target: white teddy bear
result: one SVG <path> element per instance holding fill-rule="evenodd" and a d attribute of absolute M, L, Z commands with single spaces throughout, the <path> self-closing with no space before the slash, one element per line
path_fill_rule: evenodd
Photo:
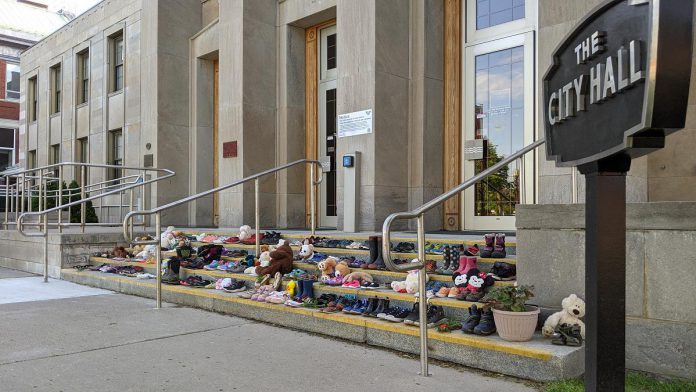
<path fill-rule="evenodd" d="M 177 242 L 175 238 L 178 233 L 175 230 L 175 226 L 168 226 L 166 230 L 161 234 L 161 240 L 160 244 L 162 249 L 172 249 L 176 247 Z"/>
<path fill-rule="evenodd" d="M 585 338 L 585 324 L 579 319 L 585 315 L 585 302 L 575 294 L 572 294 L 562 300 L 562 310 L 551 315 L 545 322 L 542 331 L 543 335 L 550 338 L 554 333 L 556 326 L 563 324 L 571 325 L 576 324 L 580 326 L 581 337 Z"/>
<path fill-rule="evenodd" d="M 248 225 L 242 225 L 239 230 L 240 232 L 238 237 L 240 241 L 243 241 L 249 239 L 254 233 L 250 226 Z"/>
<path fill-rule="evenodd" d="M 271 259 L 270 252 L 268 251 L 263 251 L 259 256 L 260 267 L 267 267 L 269 264 L 270 266 Z"/>
<path fill-rule="evenodd" d="M 311 243 L 310 245 L 308 241 L 305 241 L 303 245 L 301 247 L 298 254 L 303 260 L 306 260 L 312 258 L 314 253 L 314 248 L 312 244 Z"/>
<path fill-rule="evenodd" d="M 156 249 L 157 249 L 156 245 L 150 245 L 145 245 L 144 249 L 135 256 L 136 259 L 142 260 L 146 260 L 150 258 L 151 257 L 156 257 Z"/>

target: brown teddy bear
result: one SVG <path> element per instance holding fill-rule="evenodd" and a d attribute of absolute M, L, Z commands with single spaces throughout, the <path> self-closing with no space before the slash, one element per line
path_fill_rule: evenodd
<path fill-rule="evenodd" d="M 329 257 L 322 261 L 317 264 L 317 268 L 321 271 L 320 281 L 324 281 L 332 278 L 335 271 L 335 267 L 337 266 L 337 259 L 333 257 Z"/>
<path fill-rule="evenodd" d="M 287 241 L 281 239 L 278 246 L 274 251 L 270 252 L 271 261 L 267 267 L 258 266 L 256 269 L 256 275 L 262 276 L 267 274 L 273 276 L 278 272 L 282 274 L 287 274 L 293 270 L 293 249 L 285 242 Z"/>
<path fill-rule="evenodd" d="M 349 274 L 345 276 L 343 281 L 346 282 L 350 282 L 356 280 L 363 282 L 368 282 L 372 283 L 373 282 L 373 278 L 370 274 L 363 272 L 356 271 Z"/>
<path fill-rule="evenodd" d="M 335 267 L 335 275 L 344 277 L 350 274 L 351 273 L 350 269 L 345 261 L 340 261 Z"/>

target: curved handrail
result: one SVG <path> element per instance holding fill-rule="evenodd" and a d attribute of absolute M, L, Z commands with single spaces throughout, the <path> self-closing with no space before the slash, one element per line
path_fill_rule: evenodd
<path fill-rule="evenodd" d="M 165 173 L 164 175 L 140 182 L 136 181 L 109 191 L 57 206 L 49 209 L 45 209 L 41 211 L 24 212 L 17 218 L 16 225 L 18 232 L 27 237 L 43 237 L 47 236 L 47 231 L 28 233 L 24 231 L 24 218 L 31 216 L 43 216 L 50 213 L 86 203 L 90 201 L 98 199 L 114 194 L 120 193 L 127 190 L 160 181 L 175 175 L 174 171 L 167 169 L 149 168 L 131 167 L 116 165 L 92 164 L 84 164 L 80 163 L 75 166 L 83 166 L 120 169 L 143 170 Z M 62 163 L 54 165 L 56 166 L 73 163 Z"/>
<path fill-rule="evenodd" d="M 159 244 L 160 242 L 158 238 L 148 241 L 134 241 L 132 232 L 129 232 L 129 222 L 133 217 L 138 216 L 152 215 L 171 208 L 176 207 L 212 194 L 228 189 L 265 176 L 271 174 L 281 171 L 300 164 L 309 164 L 316 165 L 321 169 L 321 162 L 317 160 L 301 159 L 243 178 L 232 183 L 216 187 L 209 190 L 198 193 L 149 210 L 132 211 L 126 214 L 123 221 L 123 233 L 127 242 L 136 245 L 140 245 Z M 323 180 L 323 173 L 319 169 L 319 180 L 313 181 L 313 185 L 319 185 Z"/>
<path fill-rule="evenodd" d="M 391 236 L 391 226 L 394 221 L 398 219 L 416 219 L 420 218 L 428 211 L 434 208 L 468 188 L 476 183 L 497 172 L 497 171 L 545 143 L 545 139 L 539 139 L 505 158 L 445 193 L 410 211 L 393 213 L 385 219 L 382 232 L 383 238 L 383 258 L 386 265 L 390 270 L 401 272 L 423 268 L 425 265 L 424 255 L 419 255 L 418 262 L 414 262 L 400 265 L 395 264 L 391 256 L 390 238 Z M 424 232 L 424 228 L 419 226 L 418 233 Z M 418 226 L 422 225 L 421 219 L 419 219 Z M 425 239 L 418 238 L 420 243 Z"/>

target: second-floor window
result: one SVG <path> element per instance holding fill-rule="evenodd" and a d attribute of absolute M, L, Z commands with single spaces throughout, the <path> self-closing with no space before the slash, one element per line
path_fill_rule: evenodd
<path fill-rule="evenodd" d="M 28 80 L 28 95 L 27 106 L 28 116 L 29 122 L 33 122 L 37 120 L 38 100 L 37 92 L 37 87 L 38 81 L 36 75 Z"/>
<path fill-rule="evenodd" d="M 20 97 L 20 66 L 16 64 L 6 63 L 6 94 L 5 98 L 8 100 L 18 100 Z"/>
<path fill-rule="evenodd" d="M 51 68 L 51 114 L 55 113 L 59 113 L 61 110 L 61 97 L 62 79 L 61 66 L 57 65 Z"/>
<path fill-rule="evenodd" d="M 116 36 L 112 38 L 112 62 L 113 66 L 112 73 L 112 87 L 111 91 L 114 92 L 119 91 L 123 89 L 124 77 L 124 51 L 123 34 Z"/>
<path fill-rule="evenodd" d="M 77 140 L 77 149 L 76 153 L 78 162 L 85 163 L 89 162 L 88 143 L 88 139 L 89 138 L 85 137 Z"/>
<path fill-rule="evenodd" d="M 61 148 L 60 144 L 53 144 L 55 145 L 51 145 L 49 158 L 50 160 L 49 164 L 56 164 L 61 162 Z"/>
<path fill-rule="evenodd" d="M 89 98 L 89 79 L 90 75 L 89 66 L 89 52 L 86 50 L 78 54 L 77 59 L 77 99 L 78 105 L 82 104 L 87 102 Z"/>
<path fill-rule="evenodd" d="M 123 134 L 121 130 L 110 131 L 110 139 L 109 164 L 114 165 L 123 166 Z M 112 168 L 110 171 L 110 179 L 117 179 L 121 177 L 122 169 Z"/>

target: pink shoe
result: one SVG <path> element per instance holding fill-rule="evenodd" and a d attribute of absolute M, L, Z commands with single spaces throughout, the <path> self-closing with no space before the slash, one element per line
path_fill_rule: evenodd
<path fill-rule="evenodd" d="M 353 288 L 360 288 L 360 284 L 359 281 L 355 280 L 343 284 L 342 287 Z"/>
<path fill-rule="evenodd" d="M 477 258 L 475 257 L 466 257 L 467 261 L 466 266 L 464 270 L 464 274 L 466 274 L 472 269 L 477 268 Z"/>
<path fill-rule="evenodd" d="M 468 261 L 467 262 L 468 257 L 463 255 L 459 257 L 459 262 L 458 267 L 454 272 L 454 273 L 458 273 L 461 275 L 465 275 L 466 273 L 465 271 L 467 267 Z"/>

